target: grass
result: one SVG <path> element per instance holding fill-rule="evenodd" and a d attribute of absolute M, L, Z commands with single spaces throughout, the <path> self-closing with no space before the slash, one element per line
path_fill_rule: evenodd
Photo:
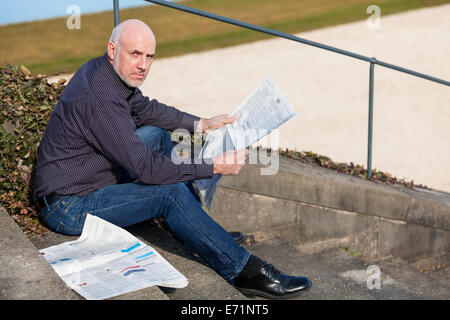
<path fill-rule="evenodd" d="M 347 247 L 339 247 L 342 249 L 352 255 L 356 257 L 362 256 L 361 255 L 361 253 L 356 251 L 354 251 Z"/>
<path fill-rule="evenodd" d="M 62 18 L 10 25 L 0 27 L 0 38 L 2 42 L 0 49 L 0 64 L 22 64 L 26 66 L 34 73 L 52 74 L 59 72 L 73 72 L 90 58 L 103 54 L 113 25 L 113 15 L 110 11 L 81 16 L 81 30 L 70 30 L 66 28 L 66 18 Z M 226 0 L 193 0 L 184 2 L 183 5 L 211 12 L 228 17 L 288 33 L 295 33 L 355 21 L 368 19 L 369 15 L 365 12 L 368 5 L 377 4 L 381 9 L 381 16 L 418 8 L 448 3 L 448 0 L 318 0 Z M 158 41 L 157 57 L 166 57 L 230 46 L 268 38 L 271 36 L 160 6 L 146 6 L 138 8 L 123 9 L 120 13 L 122 21 L 131 18 L 141 19 L 149 24 L 155 33 Z"/>

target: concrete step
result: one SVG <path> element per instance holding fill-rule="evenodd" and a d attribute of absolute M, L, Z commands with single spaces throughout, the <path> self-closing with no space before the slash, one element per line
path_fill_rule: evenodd
<path fill-rule="evenodd" d="M 294 299 L 301 300 L 345 299 L 355 300 L 359 299 L 370 300 L 411 300 L 434 299 L 450 299 L 450 288 L 416 269 L 405 261 L 397 257 L 391 257 L 374 261 L 364 261 L 350 253 L 340 248 L 334 248 L 311 254 L 299 251 L 297 247 L 276 239 L 272 239 L 247 247 L 251 252 L 273 264 L 282 271 L 290 274 L 305 275 L 313 281 L 313 289 Z M 375 272 L 379 272 L 380 277 L 379 286 L 377 284 Z"/>
<path fill-rule="evenodd" d="M 321 263 L 314 255 L 302 253 L 294 246 L 277 239 L 272 239 L 248 246 L 248 250 L 262 259 L 272 264 L 282 272 L 293 275 L 306 276 L 312 281 L 313 285 L 311 289 L 298 297 L 292 299 L 296 300 L 370 300 L 374 299 L 368 290 L 362 286 L 348 278 L 342 277 L 333 269 Z"/>
<path fill-rule="evenodd" d="M 449 266 L 432 271 L 426 273 L 427 275 L 436 280 L 442 283 L 447 285 L 450 284 L 450 264 Z"/>
<path fill-rule="evenodd" d="M 0 206 L 0 250 L 1 254 L 0 259 L 0 264 L 2 269 L 0 273 L 0 300 L 28 300 L 32 299 L 41 300 L 47 299 L 72 300 L 80 299 L 80 297 L 64 283 L 40 254 L 11 217 L 4 208 Z"/>
<path fill-rule="evenodd" d="M 367 290 L 370 295 L 376 299 L 386 300 L 391 299 L 411 300 L 418 299 L 450 299 L 450 287 L 441 283 L 416 269 L 404 260 L 398 257 L 386 257 L 378 259 L 366 259 L 360 258 L 350 251 L 339 248 L 333 248 L 312 255 L 315 259 L 336 272 L 341 277 L 347 278 L 352 280 Z M 380 276 L 379 286 L 376 285 L 375 276 L 374 272 L 377 272 Z"/>
<path fill-rule="evenodd" d="M 419 260 L 409 263 L 414 267 L 420 271 L 426 274 L 430 277 L 438 281 L 447 286 L 450 286 L 450 253 L 439 255 Z"/>
<path fill-rule="evenodd" d="M 367 261 L 367 262 L 378 266 L 382 272 L 386 273 L 396 282 L 404 286 L 406 290 L 413 292 L 425 299 L 430 299 L 437 300 L 443 299 L 447 300 L 450 299 L 450 282 L 445 281 L 435 274 L 435 278 L 429 274 L 422 272 L 404 260 L 398 257 L 385 257 L 380 259 Z"/>
<path fill-rule="evenodd" d="M 127 228 L 131 233 L 157 250 L 161 255 L 187 278 L 189 282 L 188 287 L 177 289 L 175 293 L 167 294 L 170 299 L 179 300 L 243 300 L 248 299 L 232 286 L 226 282 L 223 278 L 210 268 L 196 255 L 188 248 L 178 241 L 162 223 L 151 221 L 147 221 Z"/>

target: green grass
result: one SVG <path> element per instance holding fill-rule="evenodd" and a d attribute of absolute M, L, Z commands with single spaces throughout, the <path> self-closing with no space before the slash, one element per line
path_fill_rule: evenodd
<path fill-rule="evenodd" d="M 347 247 L 339 247 L 342 249 L 352 255 L 356 257 L 362 256 L 361 255 L 361 253 L 356 251 L 354 251 Z"/>
<path fill-rule="evenodd" d="M 31 71 L 35 74 L 41 73 L 45 74 L 62 73 L 75 72 L 81 65 L 100 54 L 95 54 L 90 56 L 63 57 L 50 61 L 46 61 L 33 64 L 23 64 Z"/>
<path fill-rule="evenodd" d="M 73 72 L 90 58 L 103 54 L 113 25 L 112 11 L 81 16 L 81 30 L 68 30 L 65 26 L 66 19 L 62 18 L 0 27 L 0 38 L 3 44 L 0 48 L 0 61 L 11 64 L 24 64 L 34 73 L 52 74 L 58 72 Z M 366 19 L 370 16 L 365 12 L 368 5 L 377 4 L 381 9 L 381 17 L 398 12 L 448 3 L 448 0 L 386 0 L 382 1 L 368 0 L 306 0 L 302 1 L 294 0 L 194 0 L 183 2 L 183 5 L 204 10 L 228 17 L 288 33 L 296 33 Z M 148 23 L 155 33 L 158 41 L 157 58 L 166 57 L 230 46 L 269 38 L 271 36 L 160 6 L 148 6 L 121 10 L 121 20 L 132 18 L 140 19 Z"/>

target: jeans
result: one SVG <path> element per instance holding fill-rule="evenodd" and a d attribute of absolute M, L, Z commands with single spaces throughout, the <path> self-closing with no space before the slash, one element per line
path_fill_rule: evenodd
<path fill-rule="evenodd" d="M 208 265 L 230 283 L 240 273 L 247 262 L 250 254 L 244 247 L 237 245 L 232 236 L 211 218 L 202 208 L 201 200 L 194 190 L 191 182 L 187 182 L 168 185 L 150 185 L 139 182 L 133 182 L 134 178 L 131 174 L 126 174 L 119 184 L 105 186 L 86 196 L 69 196 L 48 205 L 40 210 L 40 216 L 51 230 L 68 235 L 81 235 L 85 219 L 87 214 L 95 215 L 120 227 L 126 227 L 149 219 L 163 218 L 173 233 L 192 250 L 205 260 Z M 143 126 L 137 129 L 137 133 L 152 152 L 170 155 L 173 145 L 169 133 L 165 130 L 150 126 Z"/>

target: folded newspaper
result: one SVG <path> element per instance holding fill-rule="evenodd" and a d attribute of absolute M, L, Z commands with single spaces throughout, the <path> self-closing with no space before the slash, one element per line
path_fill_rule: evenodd
<path fill-rule="evenodd" d="M 88 214 L 81 235 L 77 240 L 65 242 L 61 244 L 40 250 L 41 254 L 67 285 L 88 300 L 98 300 L 112 297 L 154 285 L 179 288 L 187 286 L 188 280 L 155 250 L 141 241 L 125 230 L 110 223 L 98 217 Z"/>
<path fill-rule="evenodd" d="M 224 126 L 207 134 L 205 143 L 200 153 L 200 157 L 205 158 L 212 158 L 226 151 L 243 149 L 249 147 L 268 134 L 296 115 L 294 110 L 287 99 L 271 78 L 269 75 L 263 81 L 229 116 L 237 116 L 237 120 L 230 124 Z M 195 184 L 203 198 L 204 204 L 210 210 L 221 175 L 214 175 L 213 178 L 196 180 Z"/>

